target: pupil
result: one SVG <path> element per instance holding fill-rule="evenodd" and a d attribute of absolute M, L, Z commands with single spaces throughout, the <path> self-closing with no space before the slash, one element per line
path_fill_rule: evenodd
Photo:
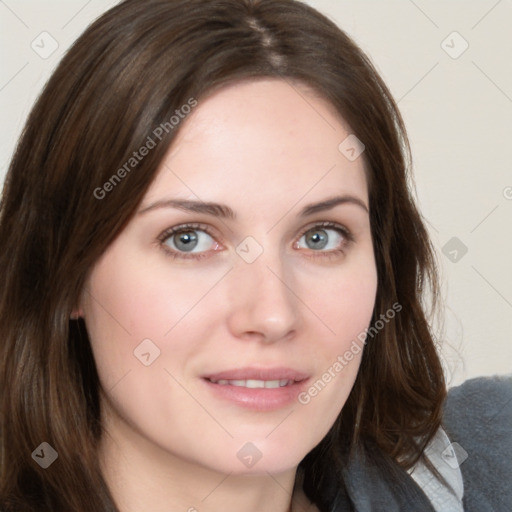
<path fill-rule="evenodd" d="M 175 243 L 176 247 L 181 250 L 188 251 L 192 250 L 197 244 L 198 237 L 193 231 L 187 231 L 189 232 L 184 232 L 178 235 L 177 241 Z"/>
<path fill-rule="evenodd" d="M 319 230 L 311 232 L 308 236 L 307 240 L 309 247 L 315 249 L 320 249 L 324 248 L 327 244 L 327 233 L 323 230 Z M 311 242 L 311 245 L 308 243 Z"/>

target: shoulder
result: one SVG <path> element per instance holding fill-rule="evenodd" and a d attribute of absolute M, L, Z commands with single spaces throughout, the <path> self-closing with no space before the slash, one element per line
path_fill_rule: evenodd
<path fill-rule="evenodd" d="M 512 471 L 512 375 L 476 378 L 470 380 L 450 390 L 445 404 L 443 425 L 451 441 L 464 482 L 464 505 L 467 512 L 482 512 L 502 510 L 512 510 L 512 490 L 508 482 Z"/>

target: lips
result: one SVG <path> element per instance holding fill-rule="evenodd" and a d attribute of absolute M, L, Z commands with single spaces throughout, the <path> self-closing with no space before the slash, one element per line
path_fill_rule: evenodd
<path fill-rule="evenodd" d="M 309 380 L 309 375 L 301 371 L 283 367 L 262 369 L 264 368 L 246 368 L 234 369 L 206 375 L 202 379 L 208 390 L 221 400 L 229 402 L 238 406 L 258 411 L 271 411 L 291 405 L 296 401 L 298 395 L 304 388 Z"/>

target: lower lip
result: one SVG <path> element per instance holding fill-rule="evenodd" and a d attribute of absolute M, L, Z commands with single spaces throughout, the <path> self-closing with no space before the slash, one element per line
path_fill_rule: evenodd
<path fill-rule="evenodd" d="M 203 380 L 211 391 L 217 396 L 243 407 L 254 410 L 263 411 L 268 411 L 280 409 L 296 401 L 299 394 L 305 387 L 308 379 L 290 385 L 277 388 L 249 388 L 238 386 L 216 384 L 204 378 Z"/>

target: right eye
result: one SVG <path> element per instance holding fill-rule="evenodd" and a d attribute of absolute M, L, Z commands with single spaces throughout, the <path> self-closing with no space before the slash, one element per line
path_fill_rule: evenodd
<path fill-rule="evenodd" d="M 216 242 L 206 226 L 193 224 L 195 225 L 182 225 L 171 228 L 163 233 L 159 238 L 164 250 L 174 257 L 180 258 L 194 258 L 198 259 L 205 256 L 208 251 L 218 251 L 221 246 Z"/>

